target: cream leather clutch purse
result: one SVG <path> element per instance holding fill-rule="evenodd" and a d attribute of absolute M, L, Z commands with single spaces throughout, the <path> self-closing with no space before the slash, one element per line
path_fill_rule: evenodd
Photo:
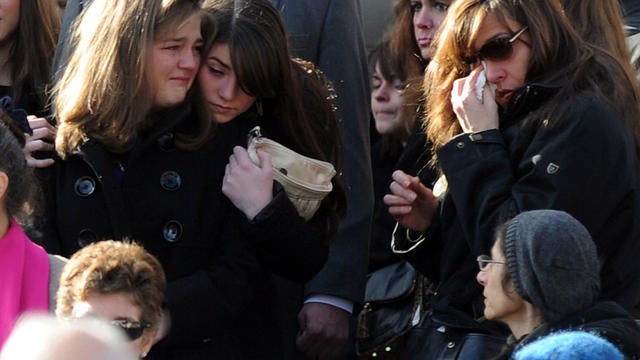
<path fill-rule="evenodd" d="M 326 162 L 304 156 L 280 144 L 261 135 L 259 126 L 255 126 L 249 133 L 247 149 L 250 157 L 254 164 L 259 165 L 259 159 L 255 150 L 265 151 L 272 156 L 273 175 L 275 180 L 282 185 L 288 197 L 296 208 L 300 216 L 307 220 L 313 216 L 320 206 L 321 202 L 333 189 L 331 180 L 337 174 L 331 163 Z"/>

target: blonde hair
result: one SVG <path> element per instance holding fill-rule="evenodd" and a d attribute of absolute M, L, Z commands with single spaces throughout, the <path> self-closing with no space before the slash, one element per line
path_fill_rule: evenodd
<path fill-rule="evenodd" d="M 111 151 L 118 152 L 126 151 L 137 131 L 145 126 L 152 103 L 148 84 L 145 79 L 147 68 L 147 56 L 154 38 L 176 25 L 180 25 L 201 11 L 199 2 L 194 0 L 94 0 L 76 21 L 72 35 L 71 46 L 75 48 L 60 80 L 54 88 L 54 114 L 59 124 L 55 148 L 63 158 L 89 138 L 94 139 Z"/>

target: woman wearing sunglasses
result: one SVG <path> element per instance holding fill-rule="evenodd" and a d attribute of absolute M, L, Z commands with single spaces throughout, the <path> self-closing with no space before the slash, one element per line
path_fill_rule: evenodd
<path fill-rule="evenodd" d="M 624 64 L 602 51 L 583 42 L 554 1 L 458 0 L 451 7 L 439 38 L 437 49 L 427 71 L 425 87 L 428 106 L 425 123 L 428 138 L 433 145 L 434 163 L 443 176 L 432 193 L 418 179 L 395 171 L 390 194 L 385 197 L 391 213 L 399 222 L 392 244 L 394 250 L 439 284 L 431 303 L 433 311 L 430 318 L 434 334 L 479 333 L 497 333 L 494 322 L 477 322 L 483 311 L 481 288 L 473 284 L 476 257 L 489 251 L 494 227 L 502 220 L 525 210 L 549 208 L 563 209 L 581 221 L 592 234 L 602 262 L 602 297 L 616 301 L 631 312 L 640 292 L 640 245 L 636 240 L 640 235 L 637 219 L 640 214 L 638 167 L 639 114 L 637 89 Z M 476 86 L 483 70 L 488 84 Z"/>
<path fill-rule="evenodd" d="M 495 242 L 491 250 L 491 256 L 481 255 L 476 258 L 480 270 L 475 278 L 484 288 L 484 314 L 487 319 L 499 321 L 507 324 L 512 334 L 499 359 L 510 359 L 512 353 L 545 336 L 559 331 L 580 330 L 599 334 L 615 345 L 629 358 L 638 358 L 640 354 L 640 329 L 628 313 L 615 302 L 597 300 L 600 289 L 599 266 L 597 251 L 589 232 L 582 224 L 566 212 L 554 210 L 534 210 L 523 212 L 497 228 Z"/>
<path fill-rule="evenodd" d="M 156 258 L 144 250 L 142 246 L 132 243 L 111 240 L 98 242 L 85 247 L 74 254 L 64 268 L 61 276 L 56 311 L 57 316 L 64 319 L 82 318 L 93 315 L 107 320 L 115 327 L 120 328 L 129 340 L 133 350 L 142 358 L 146 356 L 154 342 L 154 337 L 159 327 L 163 311 L 162 306 L 164 298 L 165 276 L 162 267 Z"/>

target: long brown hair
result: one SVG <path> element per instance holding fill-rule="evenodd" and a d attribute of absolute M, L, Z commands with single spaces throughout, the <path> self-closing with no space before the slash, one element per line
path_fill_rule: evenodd
<path fill-rule="evenodd" d="M 147 68 L 147 54 L 155 37 L 173 26 L 180 26 L 191 17 L 201 13 L 199 2 L 194 0 L 94 0 L 81 14 L 73 30 L 72 43 L 74 50 L 62 76 L 54 89 L 54 109 L 59 125 L 55 148 L 63 158 L 89 138 L 95 139 L 112 152 L 124 152 L 128 149 L 138 130 L 148 121 L 147 116 L 152 106 L 149 87 L 145 79 Z M 206 133 L 211 121 L 200 121 L 201 133 Z"/>
<path fill-rule="evenodd" d="M 272 114 L 278 122 L 272 126 L 279 128 L 283 132 L 283 136 L 293 149 L 305 155 L 334 164 L 339 175 L 341 148 L 338 123 L 332 99 L 332 86 L 324 76 L 312 63 L 290 58 L 284 25 L 279 12 L 268 0 L 208 0 L 202 5 L 218 26 L 210 33 L 204 30 L 205 46 L 205 55 L 215 43 L 223 43 L 229 46 L 232 66 L 236 74 L 240 88 L 246 93 L 257 98 L 266 113 Z M 333 181 L 334 189 L 323 202 L 319 211 L 315 216 L 327 219 L 328 234 L 332 236 L 336 233 L 339 219 L 345 211 L 346 205 L 345 194 L 338 175 Z M 260 116 L 256 105 L 247 111 L 247 116 Z"/>
<path fill-rule="evenodd" d="M 630 63 L 630 53 L 625 39 L 624 22 L 622 15 L 622 11 L 618 0 L 591 0 L 587 2 L 578 0 L 561 0 L 564 12 L 573 26 L 585 41 L 609 51 L 623 61 Z"/>
<path fill-rule="evenodd" d="M 393 7 L 394 12 L 394 16 L 391 28 L 389 34 L 389 40 L 391 52 L 396 59 L 403 62 L 402 67 L 407 69 L 408 78 L 418 75 L 421 75 L 426 65 L 426 61 L 421 58 L 421 53 L 416 41 L 413 26 L 413 17 L 414 15 L 410 0 L 395 0 Z"/>
<path fill-rule="evenodd" d="M 565 115 L 573 104 L 570 99 L 581 93 L 590 93 L 601 99 L 615 110 L 636 140 L 636 147 L 640 142 L 640 128 L 638 122 L 640 115 L 638 104 L 639 97 L 635 80 L 618 59 L 607 52 L 584 42 L 565 16 L 557 1 L 499 0 L 457 0 L 450 9 L 437 42 L 438 44 L 433 60 L 427 69 L 424 85 L 428 107 L 425 118 L 428 137 L 433 144 L 434 157 L 437 150 L 462 131 L 452 109 L 450 97 L 453 81 L 469 74 L 473 67 L 464 60 L 472 56 L 472 49 L 481 24 L 488 14 L 494 15 L 498 20 L 506 24 L 508 18 L 536 31 L 529 31 L 531 52 L 526 81 L 544 84 L 562 84 L 560 91 L 545 107 L 545 112 L 550 120 L 549 125 L 556 126 L 566 119 Z"/>
<path fill-rule="evenodd" d="M 422 91 L 422 81 L 425 68 L 429 61 L 428 59 L 423 59 L 415 37 L 413 21 L 414 13 L 412 7 L 411 0 L 395 0 L 393 6 L 394 16 L 391 28 L 388 34 L 390 54 L 395 60 L 400 68 L 404 69 L 406 73 L 406 87 L 404 96 L 407 106 L 416 108 L 415 118 L 418 119 L 423 116 L 424 95 Z"/>
<path fill-rule="evenodd" d="M 621 7 L 618 0 L 591 0 L 588 2 L 577 0 L 561 0 L 566 15 L 573 26 L 585 41 L 608 52 L 619 60 L 622 65 L 627 65 L 625 70 L 629 73 L 632 78 L 636 76 L 635 70 L 631 64 L 631 57 L 629 48 L 626 39 L 626 33 L 624 29 L 624 21 Z"/>

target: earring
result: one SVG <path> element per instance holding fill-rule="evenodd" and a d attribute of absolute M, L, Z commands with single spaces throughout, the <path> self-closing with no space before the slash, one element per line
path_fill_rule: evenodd
<path fill-rule="evenodd" d="M 263 115 L 263 110 L 262 101 L 260 100 L 256 100 L 256 108 L 258 116 L 262 117 Z"/>
<path fill-rule="evenodd" d="M 146 358 L 147 354 L 146 352 L 145 352 L 141 354 L 141 358 Z"/>

